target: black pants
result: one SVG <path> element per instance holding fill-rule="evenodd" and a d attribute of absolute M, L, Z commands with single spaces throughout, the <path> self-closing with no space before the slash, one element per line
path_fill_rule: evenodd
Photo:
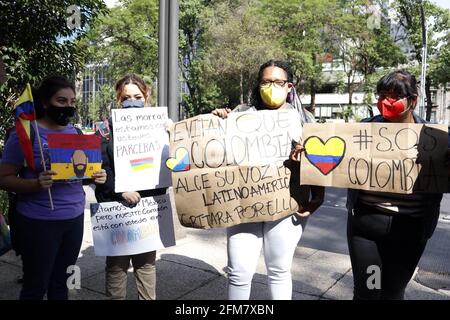
<path fill-rule="evenodd" d="M 48 221 L 31 219 L 19 214 L 17 215 L 23 267 L 23 286 L 20 295 L 20 300 L 42 300 L 46 292 L 48 300 L 68 300 L 68 294 L 67 279 L 71 274 L 67 272 L 67 268 L 71 265 L 75 265 L 81 246 L 83 234 L 84 219 L 83 214 L 76 218 L 68 220 L 54 221 Z"/>
<path fill-rule="evenodd" d="M 347 229 L 347 236 L 354 280 L 354 299 L 385 299 L 400 300 L 404 299 L 405 289 L 413 274 L 427 243 L 427 239 L 424 237 L 425 229 L 424 219 L 401 214 L 393 215 L 388 215 L 368 206 L 358 204 L 353 211 L 349 213 Z"/>

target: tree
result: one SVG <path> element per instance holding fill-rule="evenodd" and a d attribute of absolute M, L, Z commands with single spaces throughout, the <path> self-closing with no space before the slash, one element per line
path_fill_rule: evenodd
<path fill-rule="evenodd" d="M 12 107 L 15 101 L 27 84 L 36 85 L 47 75 L 58 74 L 68 77 L 74 81 L 83 64 L 83 51 L 78 45 L 76 40 L 82 38 L 97 15 L 107 10 L 102 0 L 78 0 L 76 8 L 72 6 L 74 1 L 68 0 L 52 1 L 42 0 L 38 1 L 24 0 L 6 1 L 0 0 L 0 137 L 1 141 L 5 135 L 5 130 L 13 125 Z M 8 202 L 6 192 L 0 192 L 0 212 L 7 212 Z M 79 10 L 80 15 L 73 13 L 72 8 Z"/>
<path fill-rule="evenodd" d="M 51 74 L 61 74 L 74 80 L 83 64 L 83 51 L 78 45 L 76 40 L 82 38 L 86 33 L 96 16 L 107 10 L 102 0 L 77 0 L 77 7 L 80 12 L 79 19 L 77 14 L 67 9 L 74 3 L 70 0 L 52 1 L 43 1 L 17 0 L 15 1 L 0 1 L 0 56 L 4 63 L 6 80 L 4 83 L 0 83 L 0 136 L 4 137 L 5 129 L 12 126 L 12 105 L 27 83 L 37 85 L 42 78 Z"/>
<path fill-rule="evenodd" d="M 270 59 L 283 59 L 285 56 L 277 33 L 264 23 L 264 17 L 258 9 L 260 1 L 250 0 L 230 1 L 216 1 L 210 9 L 215 13 L 209 15 L 205 27 L 205 42 L 208 47 L 206 60 L 216 75 L 217 85 L 227 98 L 228 102 L 233 105 L 238 104 L 249 103 L 253 84 L 257 77 L 258 66 Z"/>
<path fill-rule="evenodd" d="M 311 99 L 310 110 L 314 113 L 315 103 L 315 96 L 316 92 L 323 82 L 322 71 L 322 63 L 327 53 L 332 53 L 333 49 L 331 46 L 331 36 L 334 31 L 331 23 L 335 17 L 336 12 L 338 12 L 338 3 L 334 0 L 311 0 L 299 1 L 295 0 L 277 1 L 263 0 L 261 8 L 262 12 L 266 17 L 271 28 L 276 31 L 281 41 L 281 47 L 284 51 L 295 72 L 296 83 L 300 86 L 299 91 L 304 92 L 310 91 Z"/>
<path fill-rule="evenodd" d="M 340 30 L 334 35 L 335 39 L 334 42 L 338 49 L 347 78 L 347 91 L 349 95 L 349 106 L 353 105 L 353 95 L 359 82 L 365 94 L 365 102 L 368 108 L 369 114 L 373 117 L 372 103 L 371 98 L 373 94 L 374 80 L 378 70 L 382 69 L 395 67 L 401 63 L 406 61 L 405 57 L 400 48 L 394 41 L 390 33 L 390 27 L 387 20 L 382 18 L 381 12 L 373 12 L 370 6 L 367 6 L 367 1 L 355 0 L 350 1 L 342 1 L 341 6 L 340 14 L 334 21 L 336 30 Z M 383 0 L 378 4 L 383 9 Z M 375 19 L 379 20 L 375 23 Z M 386 17 L 387 12 L 384 12 Z"/>
<path fill-rule="evenodd" d="M 179 63 L 183 81 L 186 85 L 188 92 L 182 95 L 185 112 L 185 116 L 189 117 L 198 114 L 209 112 L 214 108 L 222 106 L 226 101 L 221 97 L 221 93 L 216 83 L 211 65 L 206 60 L 208 47 L 205 41 L 205 22 L 208 15 L 212 13 L 208 8 L 210 1 L 200 0 L 181 0 L 180 3 L 180 63 Z"/>
<path fill-rule="evenodd" d="M 419 65 L 422 61 L 422 25 L 426 22 L 428 33 L 427 32 L 428 44 L 428 56 L 430 57 L 429 64 L 433 66 L 437 51 L 443 41 L 448 43 L 448 34 L 446 33 L 444 37 L 438 35 L 444 32 L 447 32 L 450 27 L 450 14 L 448 9 L 444 9 L 434 4 L 428 0 L 419 1 L 413 0 L 400 0 L 393 3 L 396 10 L 398 22 L 404 28 L 408 42 L 412 45 L 415 59 Z M 426 76 L 425 88 L 426 102 L 426 120 L 430 121 L 432 109 L 431 86 L 440 84 L 434 80 L 440 79 L 438 78 L 433 78 L 431 70 Z M 425 21 L 423 21 L 421 14 L 421 8 L 424 11 Z"/>
<path fill-rule="evenodd" d="M 112 79 L 117 79 L 128 73 L 134 73 L 155 79 L 158 71 L 158 0 L 122 0 L 118 6 L 111 8 L 109 12 L 104 14 L 96 19 L 95 23 L 83 41 L 82 45 L 86 47 L 89 53 L 84 62 L 107 66 Z"/>
<path fill-rule="evenodd" d="M 363 76 L 363 88 L 365 95 L 365 100 L 370 116 L 373 116 L 372 103 L 373 90 L 376 82 L 379 78 L 381 76 L 378 71 L 397 67 L 398 65 L 406 62 L 406 58 L 400 47 L 395 42 L 391 35 L 389 26 L 385 19 L 374 29 L 366 29 L 363 38 L 362 44 L 358 52 L 359 62 L 356 66 L 356 70 L 360 72 Z"/>
<path fill-rule="evenodd" d="M 445 42 L 438 50 L 434 59 L 431 60 L 431 64 L 429 72 L 430 78 L 432 83 L 438 85 L 444 85 L 450 82 L 450 32 L 446 38 L 447 38 Z"/>

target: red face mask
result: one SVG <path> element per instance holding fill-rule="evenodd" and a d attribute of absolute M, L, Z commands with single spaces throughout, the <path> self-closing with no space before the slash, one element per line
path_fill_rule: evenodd
<path fill-rule="evenodd" d="M 399 118 L 400 115 L 407 110 L 407 104 L 406 99 L 402 99 L 396 100 L 397 99 L 387 97 L 387 98 L 378 100 L 377 106 L 381 114 L 385 119 L 390 120 Z"/>

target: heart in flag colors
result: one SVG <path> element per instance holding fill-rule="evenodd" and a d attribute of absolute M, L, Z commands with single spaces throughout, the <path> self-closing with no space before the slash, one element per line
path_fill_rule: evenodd
<path fill-rule="evenodd" d="M 320 138 L 315 136 L 312 136 L 305 140 L 304 146 L 305 150 L 305 155 L 312 165 L 316 167 L 322 174 L 326 175 L 333 171 L 341 162 L 345 153 L 345 142 L 342 138 L 338 137 L 331 137 L 324 143 Z"/>
<path fill-rule="evenodd" d="M 183 148 L 180 148 L 176 150 L 175 154 L 175 158 L 171 158 L 167 159 L 166 164 L 166 165 L 171 171 L 176 172 L 188 171 L 190 168 L 190 161 L 189 154 L 187 150 Z"/>

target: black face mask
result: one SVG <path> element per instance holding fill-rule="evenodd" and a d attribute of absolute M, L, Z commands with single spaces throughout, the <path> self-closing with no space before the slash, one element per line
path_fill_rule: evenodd
<path fill-rule="evenodd" d="M 75 107 L 58 107 L 53 105 L 49 105 L 46 110 L 47 116 L 57 124 L 62 126 L 66 126 L 71 120 L 74 117 L 75 113 Z"/>
<path fill-rule="evenodd" d="M 125 109 L 128 108 L 140 108 L 144 107 L 144 101 L 140 100 L 136 100 L 128 99 L 121 103 L 121 108 Z"/>

